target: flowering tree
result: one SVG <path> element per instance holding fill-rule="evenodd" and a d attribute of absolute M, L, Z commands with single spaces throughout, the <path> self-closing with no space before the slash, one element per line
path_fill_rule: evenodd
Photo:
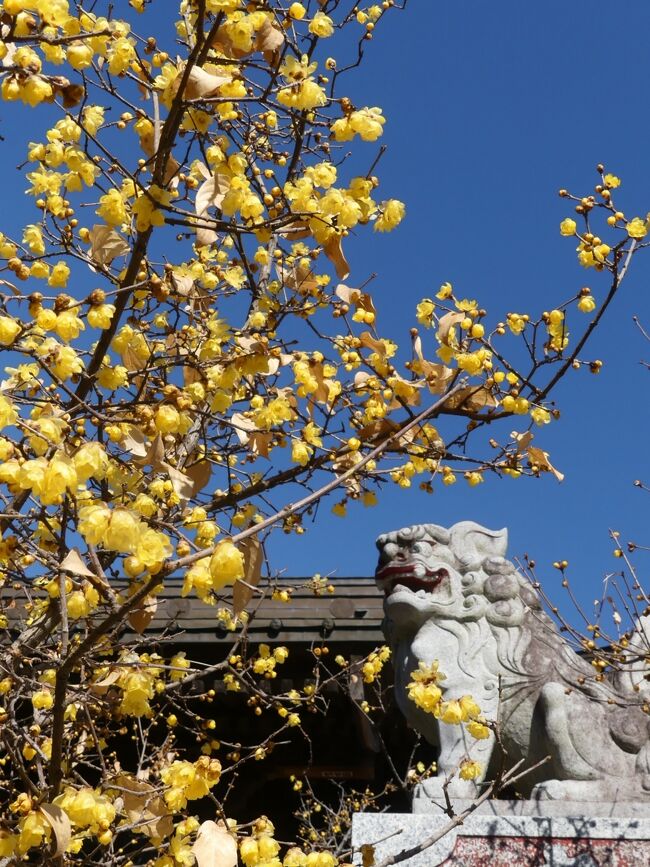
<path fill-rule="evenodd" d="M 202 672 L 182 655 L 166 660 L 151 651 L 146 632 L 165 582 L 175 579 L 209 606 L 240 642 L 210 669 L 231 689 L 247 688 L 265 705 L 256 681 L 272 677 L 287 653 L 283 648 L 245 650 L 246 608 L 267 591 L 290 604 L 292 591 L 262 582 L 264 538 L 273 530 L 299 534 L 315 503 L 329 496 L 339 516 L 356 500 L 371 506 L 386 483 L 432 489 L 464 477 L 472 487 L 490 473 L 515 477 L 556 471 L 531 431 L 560 415 L 548 402 L 556 384 L 575 367 L 598 372 L 600 362 L 582 357 L 586 342 L 608 307 L 648 229 L 644 219 L 627 220 L 612 202 L 619 180 L 600 167 L 595 195 L 576 197 L 562 191 L 578 213 L 561 224 L 561 234 L 578 238 L 580 262 L 610 280 L 602 299 L 586 287 L 547 312 L 492 314 L 447 283 L 413 310 L 426 338 L 413 328 L 407 352 L 383 331 L 363 274 L 351 277 L 345 254 L 352 230 L 392 231 L 406 216 L 401 201 L 379 194 L 378 164 L 384 120 L 381 109 L 353 104 L 343 90 L 387 18 L 405 5 L 391 0 L 361 8 L 339 0 L 183 0 L 176 10 L 161 0 L 114 5 L 60 0 L 4 0 L 0 20 L 1 93 L 20 139 L 28 122 L 26 186 L 35 206 L 32 223 L 16 226 L 6 208 L 0 238 L 0 342 L 7 354 L 0 399 L 3 603 L 0 667 L 2 774 L 0 857 L 28 856 L 32 863 L 202 865 L 216 846 L 226 860 L 236 857 L 236 836 L 211 823 L 198 832 L 192 802 L 210 795 L 220 818 L 219 779 L 229 770 L 196 709 L 183 718 L 200 739 L 196 754 L 180 754 L 174 737 L 184 691 Z M 267 819 L 239 831 L 244 863 L 277 863 L 278 847 Z M 281 731 L 301 728 L 301 708 L 316 701 L 312 690 L 273 698 Z M 136 739 L 138 757 L 129 768 L 117 760 L 112 744 L 126 730 Z M 331 854 L 293 850 L 284 863 L 328 867 Z M 263 757 L 272 739 L 229 763 Z M 367 663 L 370 680 L 386 659 L 382 650 Z M 500 419 L 510 431 L 514 414 L 520 431 L 497 440 Z"/>

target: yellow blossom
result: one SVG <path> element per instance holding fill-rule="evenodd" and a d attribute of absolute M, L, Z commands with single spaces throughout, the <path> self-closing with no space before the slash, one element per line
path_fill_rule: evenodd
<path fill-rule="evenodd" d="M 244 562 L 243 555 L 230 540 L 224 539 L 218 543 L 210 559 L 209 570 L 213 580 L 214 589 L 219 590 L 239 579 L 244 578 Z"/>
<path fill-rule="evenodd" d="M 405 207 L 403 203 L 394 199 L 390 199 L 383 203 L 381 207 L 381 213 L 375 222 L 374 227 L 374 231 L 386 232 L 390 231 L 396 227 L 403 220 L 405 213 Z"/>
<path fill-rule="evenodd" d="M 626 229 L 629 236 L 635 239 L 642 239 L 647 235 L 648 231 L 647 222 L 641 218 L 635 217 L 626 224 Z"/>
<path fill-rule="evenodd" d="M 333 34 L 334 30 L 333 22 L 331 18 L 319 10 L 314 16 L 309 25 L 309 32 L 316 36 L 323 38 L 329 37 Z"/>
<path fill-rule="evenodd" d="M 10 317 L 0 315 L 0 344 L 7 346 L 13 343 L 21 330 L 20 324 L 14 319 Z"/>
<path fill-rule="evenodd" d="M 479 762 L 467 759 L 462 761 L 459 771 L 460 778 L 464 780 L 472 780 L 478 778 L 482 772 L 482 767 Z"/>
<path fill-rule="evenodd" d="M 591 295 L 583 295 L 579 300 L 577 306 L 580 311 L 586 313 L 591 313 L 596 307 L 596 303 L 594 297 Z"/>

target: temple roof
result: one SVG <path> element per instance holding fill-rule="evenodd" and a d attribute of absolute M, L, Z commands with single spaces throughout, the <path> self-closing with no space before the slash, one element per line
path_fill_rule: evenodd
<path fill-rule="evenodd" d="M 310 579 L 290 578 L 278 581 L 278 588 L 294 588 L 290 602 L 275 601 L 269 598 L 251 601 L 247 607 L 251 617 L 248 634 L 250 640 L 284 643 L 320 641 L 324 637 L 333 641 L 383 643 L 384 637 L 381 628 L 383 616 L 383 597 L 372 578 L 350 577 L 333 579 L 334 593 L 324 592 L 317 596 L 307 585 Z M 204 603 L 193 595 L 182 598 L 180 582 L 167 581 L 163 592 L 158 596 L 158 610 L 146 633 L 161 636 L 170 629 L 182 643 L 232 641 L 233 633 L 227 631 L 216 617 L 217 608 Z"/>

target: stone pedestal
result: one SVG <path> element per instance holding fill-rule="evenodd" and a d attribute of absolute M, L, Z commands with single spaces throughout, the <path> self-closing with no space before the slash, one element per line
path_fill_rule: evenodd
<path fill-rule="evenodd" d="M 428 848 L 399 863 L 407 867 L 436 867 L 441 864 L 459 867 L 539 867 L 546 864 L 561 867 L 650 867 L 650 810 L 647 804 L 620 802 L 615 804 L 575 802 L 494 801 L 486 803 Z M 357 863 L 361 864 L 360 846 L 368 844 L 374 845 L 374 862 L 378 865 L 387 857 L 418 846 L 446 827 L 451 820 L 444 813 L 413 814 L 356 814 L 353 821 L 352 838 Z M 454 808 L 460 813 L 465 804 L 456 801 Z"/>

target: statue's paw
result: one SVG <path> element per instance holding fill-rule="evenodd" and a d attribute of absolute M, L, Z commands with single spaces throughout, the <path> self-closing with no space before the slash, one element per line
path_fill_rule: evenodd
<path fill-rule="evenodd" d="M 560 800 L 568 798 L 567 791 L 567 781 L 557 780 L 550 780 L 545 782 L 540 783 L 533 787 L 531 794 L 531 799 L 536 800 Z"/>

